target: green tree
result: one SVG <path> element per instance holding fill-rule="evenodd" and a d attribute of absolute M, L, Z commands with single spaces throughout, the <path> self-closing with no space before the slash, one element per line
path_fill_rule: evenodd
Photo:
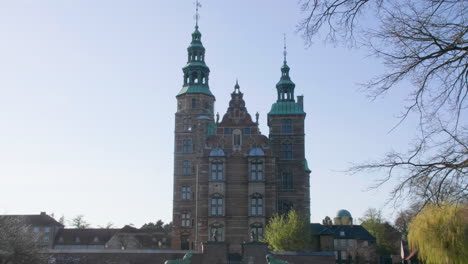
<path fill-rule="evenodd" d="M 310 225 L 305 217 L 301 215 L 294 210 L 290 210 L 288 214 L 280 215 L 276 215 L 272 218 L 269 221 L 265 231 L 265 238 L 261 241 L 268 243 L 271 248 L 275 251 L 302 251 L 311 247 L 311 238 Z"/>
<path fill-rule="evenodd" d="M 468 256 L 468 205 L 456 205 L 444 204 L 440 206 L 433 204 L 428 204 L 411 222 L 409 228 L 409 233 L 408 238 L 411 249 L 418 249 L 418 257 L 428 264 L 438 264 L 442 263 L 459 264 L 466 263 Z"/>
<path fill-rule="evenodd" d="M 397 254 L 398 252 L 400 239 L 401 237 L 400 233 L 390 224 L 381 216 L 381 211 L 374 208 L 369 208 L 365 213 L 363 217 L 358 219 L 361 221 L 361 225 L 368 231 L 376 238 L 377 248 L 377 254 L 382 255 Z"/>

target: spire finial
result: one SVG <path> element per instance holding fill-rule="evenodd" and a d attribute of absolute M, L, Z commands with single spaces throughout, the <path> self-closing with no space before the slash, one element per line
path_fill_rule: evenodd
<path fill-rule="evenodd" d="M 239 88 L 240 90 L 240 87 L 238 83 L 238 79 L 236 77 L 236 83 L 234 88 L 235 88 L 234 92 L 235 90 L 235 93 L 239 93 L 240 92 Z"/>
<path fill-rule="evenodd" d="M 284 64 L 286 64 L 287 60 L 286 58 L 287 54 L 286 41 L 286 35 L 284 32 L 284 49 L 283 53 L 284 57 Z"/>
<path fill-rule="evenodd" d="M 199 0 L 196 0 L 195 4 L 196 8 L 195 21 L 196 19 L 196 26 L 195 26 L 198 30 L 198 21 L 200 17 L 199 13 L 199 9 L 201 6 L 201 2 L 200 4 Z"/>

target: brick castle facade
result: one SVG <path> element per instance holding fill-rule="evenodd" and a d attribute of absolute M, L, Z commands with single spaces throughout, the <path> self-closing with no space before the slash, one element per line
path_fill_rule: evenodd
<path fill-rule="evenodd" d="M 192 249 L 199 250 L 203 241 L 225 242 L 230 245 L 230 252 L 240 252 L 242 242 L 257 241 L 262 235 L 268 219 L 277 213 L 283 213 L 293 208 L 309 217 L 310 213 L 309 171 L 306 160 L 304 143 L 305 139 L 304 124 L 306 114 L 303 110 L 303 96 L 298 96 L 296 101 L 294 94 L 295 84 L 291 81 L 285 53 L 280 79 L 276 86 L 277 98 L 268 114 L 269 137 L 260 133 L 257 113 L 254 120 L 247 110 L 242 92 L 237 82 L 232 93 L 228 108 L 221 120 L 218 114 L 214 115 L 215 98 L 209 87 L 209 69 L 205 62 L 205 49 L 201 41 L 201 34 L 196 24 L 188 50 L 188 63 L 183 69 L 183 87 L 177 95 L 177 110 L 175 116 L 174 169 L 173 221 L 174 229 L 171 246 L 175 249 Z"/>

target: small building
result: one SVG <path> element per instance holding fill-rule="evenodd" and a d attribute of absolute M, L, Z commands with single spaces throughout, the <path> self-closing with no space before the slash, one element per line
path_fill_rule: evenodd
<path fill-rule="evenodd" d="M 54 240 L 57 233 L 65 227 L 52 217 L 43 212 L 39 214 L 35 215 L 4 215 L 0 216 L 0 217 L 17 219 L 20 222 L 28 227 L 33 234 L 34 232 L 37 237 L 37 242 L 42 246 L 49 248 L 53 247 Z"/>
<path fill-rule="evenodd" d="M 328 216 L 324 219 L 323 224 L 317 223 L 312 223 L 311 227 L 315 249 L 321 251 L 335 251 L 336 263 L 352 263 L 356 262 L 361 263 L 374 263 L 377 261 L 376 248 L 376 240 L 362 225 L 353 225 L 352 220 L 353 219 L 349 211 L 343 209 L 338 212 L 333 224 Z"/>

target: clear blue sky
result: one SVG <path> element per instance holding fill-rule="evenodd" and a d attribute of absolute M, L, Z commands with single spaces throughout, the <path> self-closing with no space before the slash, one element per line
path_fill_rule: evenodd
<path fill-rule="evenodd" d="M 176 108 L 175 96 L 182 86 L 182 68 L 186 61 L 186 51 L 194 26 L 194 1 L 145 1 L 87 0 L 73 1 L 53 0 L 35 1 L 18 0 L 0 2 L 0 214 L 32 214 L 44 211 L 69 219 L 81 213 L 95 226 L 111 222 L 120 227 L 131 222 L 137 226 L 159 219 L 170 222 L 172 215 L 173 127 Z M 394 218 L 394 208 L 384 205 L 390 185 L 376 191 L 365 192 L 377 175 L 349 175 L 342 172 L 352 163 L 380 157 L 389 149 L 404 150 L 414 132 L 410 120 L 391 133 L 390 129 L 396 124 L 407 87 L 403 86 L 379 100 L 370 103 L 358 85 L 384 70 L 379 61 L 368 57 L 364 50 L 327 46 L 319 40 L 308 50 L 295 30 L 301 16 L 297 1 L 261 0 L 218 1 L 204 0 L 201 9 L 200 29 L 206 52 L 206 61 L 211 70 L 210 87 L 216 98 L 216 110 L 222 115 L 226 111 L 228 99 L 237 77 L 246 100 L 246 105 L 251 114 L 259 111 L 261 131 L 267 135 L 266 115 L 276 97 L 275 84 L 279 80 L 282 61 L 283 33 L 287 34 L 288 60 L 297 95 L 305 95 L 306 125 L 306 153 L 311 169 L 311 220 L 318 223 L 327 215 L 333 217 L 340 208 L 347 208 L 356 219 L 369 207 L 382 208 L 389 219 Z"/>

